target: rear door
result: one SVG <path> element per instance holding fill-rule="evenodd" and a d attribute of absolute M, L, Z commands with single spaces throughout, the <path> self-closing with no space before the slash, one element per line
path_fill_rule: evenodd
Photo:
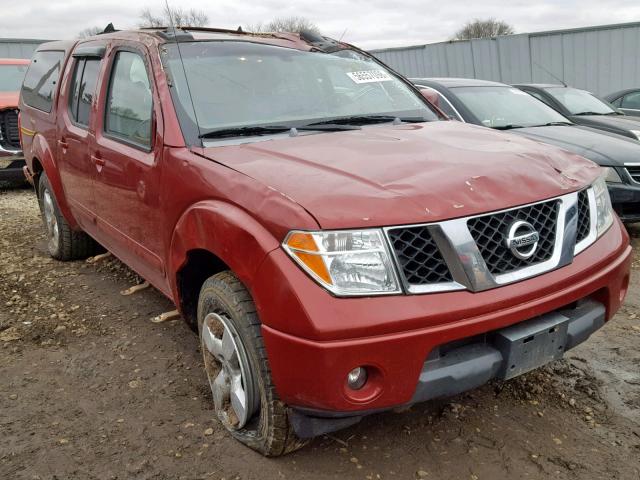
<path fill-rule="evenodd" d="M 58 116 L 58 147 L 59 169 L 67 199 L 78 221 L 86 230 L 91 231 L 95 217 L 94 187 L 95 177 L 95 167 L 90 156 L 90 148 L 95 136 L 95 123 L 91 113 L 95 108 L 96 90 L 101 69 L 104 46 L 78 48 L 69 67 L 70 74 L 62 89 L 61 106 Z"/>
<path fill-rule="evenodd" d="M 97 117 L 96 137 L 90 153 L 96 166 L 95 203 L 97 215 L 98 240 L 144 277 L 160 288 L 164 280 L 162 229 L 162 211 L 160 201 L 160 161 L 162 153 L 162 143 L 160 134 L 161 112 L 148 55 L 142 47 L 126 44 L 115 44 L 109 53 L 108 68 L 103 82 L 100 103 L 103 110 Z"/>

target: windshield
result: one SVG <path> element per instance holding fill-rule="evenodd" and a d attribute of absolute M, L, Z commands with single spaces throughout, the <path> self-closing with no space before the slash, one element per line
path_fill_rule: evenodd
<path fill-rule="evenodd" d="M 603 115 L 616 113 L 614 109 L 609 105 L 586 91 L 572 88 L 558 87 L 554 87 L 545 89 L 551 95 L 574 115 L 585 114 L 590 114 Z"/>
<path fill-rule="evenodd" d="M 29 65 L 0 65 L 0 92 L 19 92 L 26 72 Z"/>
<path fill-rule="evenodd" d="M 458 98 L 484 126 L 495 128 L 513 128 L 537 126 L 556 123 L 570 123 L 567 119 L 540 101 L 519 89 L 505 86 L 495 86 L 483 87 L 456 87 L 451 89 Z"/>
<path fill-rule="evenodd" d="M 307 51 L 249 42 L 211 41 L 207 42 L 186 42 L 179 44 L 188 83 L 187 85 L 175 44 L 165 44 L 164 62 L 172 83 L 172 93 L 184 132 L 185 123 L 195 125 L 194 107 L 200 131 L 264 125 L 300 126 L 344 117 L 378 115 L 397 117 L 412 117 L 426 120 L 437 120 L 436 115 L 414 91 L 375 61 L 352 50 L 343 50 L 331 54 Z M 189 96 L 189 91 L 193 100 L 193 107 Z"/>

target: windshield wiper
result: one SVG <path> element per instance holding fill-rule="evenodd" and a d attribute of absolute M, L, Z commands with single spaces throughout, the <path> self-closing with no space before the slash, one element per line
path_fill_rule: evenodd
<path fill-rule="evenodd" d="M 578 116 L 597 115 L 605 115 L 605 113 L 599 112 L 587 111 L 583 111 L 585 112 L 581 112 L 573 114 L 573 115 Z"/>
<path fill-rule="evenodd" d="M 217 129 L 199 134 L 199 138 L 220 138 L 238 136 L 244 136 L 259 135 L 271 133 L 276 133 L 288 131 L 292 127 L 273 125 L 275 126 L 251 126 L 237 127 Z"/>
<path fill-rule="evenodd" d="M 381 123 L 392 122 L 397 121 L 407 123 L 417 123 L 429 121 L 423 117 L 399 117 L 391 115 L 357 115 L 359 116 L 342 117 L 311 123 L 305 126 L 310 127 L 320 125 L 361 125 Z"/>
<path fill-rule="evenodd" d="M 497 126 L 491 127 L 491 128 L 499 130 L 508 130 L 522 128 L 526 128 L 522 125 L 512 124 L 507 124 L 509 125 Z"/>
<path fill-rule="evenodd" d="M 535 127 L 552 126 L 566 126 L 575 125 L 571 122 L 560 121 L 556 121 L 554 122 L 549 122 L 544 124 L 536 125 L 535 126 Z"/>
<path fill-rule="evenodd" d="M 311 127 L 307 125 L 299 126 L 291 126 L 269 125 L 267 126 L 250 126 L 226 128 L 213 130 L 200 134 L 198 138 L 219 138 L 243 136 L 255 136 L 269 134 L 280 133 L 295 130 L 341 131 L 344 130 L 352 130 L 359 129 L 359 127 L 344 125 L 320 125 Z"/>

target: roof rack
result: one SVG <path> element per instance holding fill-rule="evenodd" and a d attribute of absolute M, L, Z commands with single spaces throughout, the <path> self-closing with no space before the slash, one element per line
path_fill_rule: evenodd
<path fill-rule="evenodd" d="M 221 33 L 246 34 L 240 25 L 237 30 L 208 27 L 202 27 L 180 26 L 174 28 L 172 27 L 163 27 L 144 27 L 140 30 L 155 30 L 159 36 L 167 40 L 193 40 L 193 37 L 190 32 L 202 32 Z"/>

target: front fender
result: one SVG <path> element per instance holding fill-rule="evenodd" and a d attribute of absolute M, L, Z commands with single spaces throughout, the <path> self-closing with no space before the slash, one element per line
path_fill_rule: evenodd
<path fill-rule="evenodd" d="M 53 151 L 44 135 L 37 134 L 33 137 L 31 149 L 31 158 L 29 165 L 32 172 L 35 174 L 33 162 L 37 159 L 48 179 L 58 206 L 63 216 L 72 229 L 78 228 L 78 225 L 70 210 L 64 191 Z"/>
<path fill-rule="evenodd" d="M 219 200 L 206 200 L 195 204 L 182 214 L 173 231 L 170 247 L 169 269 L 172 292 L 176 305 L 180 305 L 180 298 L 177 286 L 177 273 L 187 261 L 188 252 L 196 249 L 205 250 L 215 255 L 229 267 L 250 291 L 254 276 L 260 264 L 269 252 L 279 247 L 279 241 L 254 218 L 241 208 Z"/>

